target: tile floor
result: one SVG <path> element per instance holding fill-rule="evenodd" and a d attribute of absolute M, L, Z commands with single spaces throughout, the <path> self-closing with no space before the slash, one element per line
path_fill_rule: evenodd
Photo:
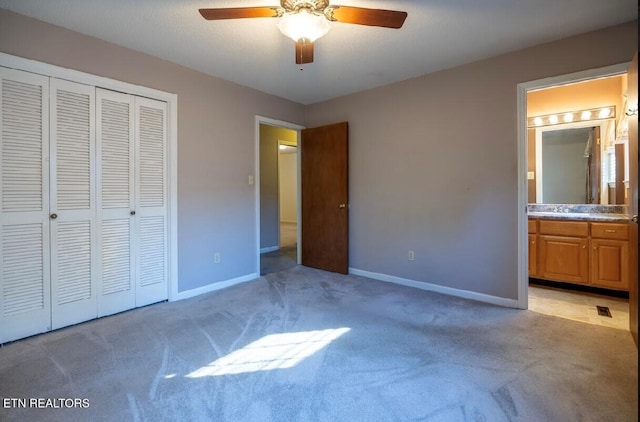
<path fill-rule="evenodd" d="M 529 285 L 529 310 L 543 314 L 555 316 L 585 323 L 625 330 L 629 330 L 629 304 L 627 299 L 616 298 L 588 293 L 571 291 L 536 285 Z M 609 307 L 612 317 L 600 316 L 597 311 L 596 306 L 605 306 Z"/>

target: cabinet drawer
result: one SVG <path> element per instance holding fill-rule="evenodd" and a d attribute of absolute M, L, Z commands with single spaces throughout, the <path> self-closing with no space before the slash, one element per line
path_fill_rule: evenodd
<path fill-rule="evenodd" d="M 537 230 L 536 220 L 528 220 L 528 233 L 533 234 L 534 234 L 537 232 L 536 228 Z"/>
<path fill-rule="evenodd" d="M 543 234 L 565 236 L 584 237 L 588 237 L 588 222 L 565 221 L 545 220 L 539 220 L 539 233 Z"/>
<path fill-rule="evenodd" d="M 591 235 L 593 238 L 608 239 L 615 239 L 624 240 L 628 239 L 628 224 L 602 223 L 591 223 Z"/>

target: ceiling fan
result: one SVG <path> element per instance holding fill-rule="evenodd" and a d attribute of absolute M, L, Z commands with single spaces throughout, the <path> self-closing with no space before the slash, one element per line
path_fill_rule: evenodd
<path fill-rule="evenodd" d="M 210 8 L 199 9 L 200 14 L 207 20 L 213 20 L 272 17 L 280 18 L 278 27 L 282 33 L 296 41 L 295 56 L 297 64 L 313 63 L 314 41 L 326 34 L 331 27 L 331 22 L 337 22 L 397 29 L 401 28 L 407 16 L 407 12 L 346 6 L 330 5 L 328 0 L 280 0 L 280 6 L 266 7 Z"/>

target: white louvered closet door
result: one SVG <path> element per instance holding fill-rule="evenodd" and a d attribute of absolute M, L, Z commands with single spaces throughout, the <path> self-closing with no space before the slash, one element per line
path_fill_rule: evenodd
<path fill-rule="evenodd" d="M 91 319 L 97 317 L 96 267 L 95 244 L 96 240 L 95 219 L 95 87 L 55 79 L 51 79 L 50 90 L 50 117 L 51 121 L 50 156 L 51 186 L 50 190 L 51 268 L 51 309 L 52 330 Z"/>
<path fill-rule="evenodd" d="M 168 299 L 167 270 L 167 217 L 166 114 L 166 103 L 144 98 L 136 97 L 135 102 L 136 136 L 136 199 L 137 239 L 138 243 L 136 270 L 136 306 L 142 306 Z"/>
<path fill-rule="evenodd" d="M 98 243 L 100 267 L 98 279 L 99 292 L 98 303 L 98 316 L 104 316 L 130 309 L 135 307 L 135 237 L 134 170 L 134 96 L 100 89 L 96 89 L 97 101 L 96 119 L 97 127 L 97 169 Z"/>
<path fill-rule="evenodd" d="M 0 281 L 0 343 L 9 341 L 47 331 L 50 327 L 50 277 L 48 191 L 49 176 L 48 153 L 49 148 L 48 95 L 49 78 L 0 67 Z"/>

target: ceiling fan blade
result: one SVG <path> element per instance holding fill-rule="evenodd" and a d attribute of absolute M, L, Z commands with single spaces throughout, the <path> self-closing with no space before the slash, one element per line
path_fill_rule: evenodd
<path fill-rule="evenodd" d="M 332 13 L 332 17 L 339 22 L 345 23 L 392 28 L 396 29 L 401 28 L 407 16 L 407 12 L 378 9 L 361 8 L 357 7 L 341 6 L 337 6 Z"/>
<path fill-rule="evenodd" d="M 295 52 L 296 58 L 296 64 L 303 64 L 310 63 L 314 61 L 314 45 L 312 42 L 308 42 L 304 43 L 296 42 Z"/>
<path fill-rule="evenodd" d="M 221 8 L 199 9 L 200 14 L 207 20 L 216 20 L 229 19 L 248 18 L 271 17 L 277 17 L 278 13 L 276 7 L 241 7 L 237 8 Z"/>

